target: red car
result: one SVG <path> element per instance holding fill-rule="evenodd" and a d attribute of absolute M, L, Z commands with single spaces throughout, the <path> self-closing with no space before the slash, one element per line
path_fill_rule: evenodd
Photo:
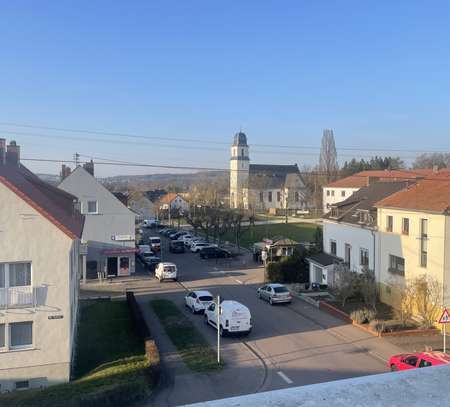
<path fill-rule="evenodd" d="M 396 371 L 409 370 L 419 368 L 442 365 L 450 364 L 450 355 L 445 354 L 441 352 L 424 352 L 422 353 L 416 353 L 402 354 L 396 355 L 391 357 L 388 365 L 391 371 Z"/>

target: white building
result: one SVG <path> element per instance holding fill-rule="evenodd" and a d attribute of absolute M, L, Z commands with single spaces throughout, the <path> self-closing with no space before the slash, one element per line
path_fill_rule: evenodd
<path fill-rule="evenodd" d="M 361 272 L 365 269 L 374 270 L 377 281 L 379 282 L 378 249 L 377 212 L 375 203 L 407 187 L 407 182 L 400 182 L 390 181 L 388 182 L 377 182 L 362 188 L 345 201 L 331 206 L 330 212 L 323 217 L 323 250 L 325 254 L 332 257 L 320 257 L 316 259 L 313 255 L 310 261 L 310 281 L 322 284 L 332 285 L 334 277 L 329 276 L 333 263 L 332 258 L 344 262 L 352 271 Z"/>
<path fill-rule="evenodd" d="M 189 202 L 185 199 L 179 194 L 175 193 L 168 193 L 161 198 L 159 202 L 159 209 L 167 211 L 170 207 L 171 212 L 176 211 L 184 212 L 189 210 Z"/>
<path fill-rule="evenodd" d="M 74 351 L 78 304 L 78 285 L 80 272 L 83 262 L 80 252 L 80 239 L 83 227 L 83 219 L 76 207 L 76 198 L 44 182 L 20 164 L 20 148 L 13 142 L 9 145 L 5 156 L 5 140 L 0 139 L 0 331 L 0 391 L 39 387 L 69 381 Z"/>
<path fill-rule="evenodd" d="M 329 212 L 332 205 L 342 202 L 348 198 L 361 188 L 377 181 L 404 181 L 408 180 L 415 181 L 433 173 L 433 170 L 421 169 L 419 170 L 373 170 L 363 171 L 358 173 L 331 183 L 323 187 L 323 213 L 325 214 Z"/>
<path fill-rule="evenodd" d="M 293 212 L 306 208 L 306 188 L 297 165 L 266 165 L 250 164 L 249 151 L 249 147 L 247 143 L 247 138 L 244 133 L 240 132 L 235 135 L 233 144 L 231 148 L 230 171 L 230 207 L 262 211 L 273 210 L 271 211 L 282 210 Z"/>
<path fill-rule="evenodd" d="M 127 276 L 135 272 L 135 214 L 128 208 L 99 182 L 94 178 L 94 167 L 92 162 L 85 164 L 84 168 L 80 166 L 64 178 L 58 187 L 63 190 L 77 197 L 81 205 L 81 212 L 86 216 L 82 239 L 88 244 L 87 271 L 83 278 L 97 278 L 99 272 L 111 277 Z"/>

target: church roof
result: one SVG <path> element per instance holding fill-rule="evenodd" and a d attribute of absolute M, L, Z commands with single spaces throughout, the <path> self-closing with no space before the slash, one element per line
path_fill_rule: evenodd
<path fill-rule="evenodd" d="M 240 131 L 241 132 L 236 133 L 234 137 L 233 147 L 234 146 L 247 146 L 247 139 L 246 134 Z"/>
<path fill-rule="evenodd" d="M 283 186 L 294 187 L 294 184 L 299 184 L 293 179 L 295 178 L 299 179 L 303 184 L 297 164 L 291 165 L 276 165 L 254 164 L 250 164 L 249 169 L 249 189 L 281 189 Z"/>

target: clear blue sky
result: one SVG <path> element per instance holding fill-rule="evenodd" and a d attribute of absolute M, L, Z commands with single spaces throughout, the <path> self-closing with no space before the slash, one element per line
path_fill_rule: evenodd
<path fill-rule="evenodd" d="M 113 131 L 151 136 L 187 138 L 229 143 L 240 126 L 247 133 L 250 143 L 319 146 L 323 128 L 334 128 L 337 147 L 351 147 L 450 150 L 450 6 L 448 1 L 284 1 L 145 1 L 117 2 L 97 1 L 3 1 L 0 8 L 0 121 L 58 127 Z M 65 140 L 5 133 L 11 131 L 61 135 L 61 132 L 0 126 L 0 134 L 17 140 L 23 147 L 23 157 L 70 158 L 75 151 L 102 157 L 152 163 L 228 167 L 228 146 L 205 144 L 210 150 L 196 150 L 200 143 L 157 142 L 168 146 L 152 146 L 150 140 L 139 146 L 138 140 L 114 138 L 112 143 L 88 141 L 89 135 L 69 134 L 86 140 Z M 273 150 L 253 147 L 252 162 L 311 164 L 317 160 L 318 150 Z M 98 175 L 150 171 L 101 168 Z M 57 172 L 56 165 L 28 164 L 35 171 Z M 349 151 L 338 151 L 341 162 L 348 157 Z"/>

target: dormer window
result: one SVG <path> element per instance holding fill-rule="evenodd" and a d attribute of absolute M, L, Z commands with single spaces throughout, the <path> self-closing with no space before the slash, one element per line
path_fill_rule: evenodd
<path fill-rule="evenodd" d="M 337 218 L 338 216 L 338 208 L 334 207 L 332 207 L 331 210 L 331 217 L 333 218 Z"/>

